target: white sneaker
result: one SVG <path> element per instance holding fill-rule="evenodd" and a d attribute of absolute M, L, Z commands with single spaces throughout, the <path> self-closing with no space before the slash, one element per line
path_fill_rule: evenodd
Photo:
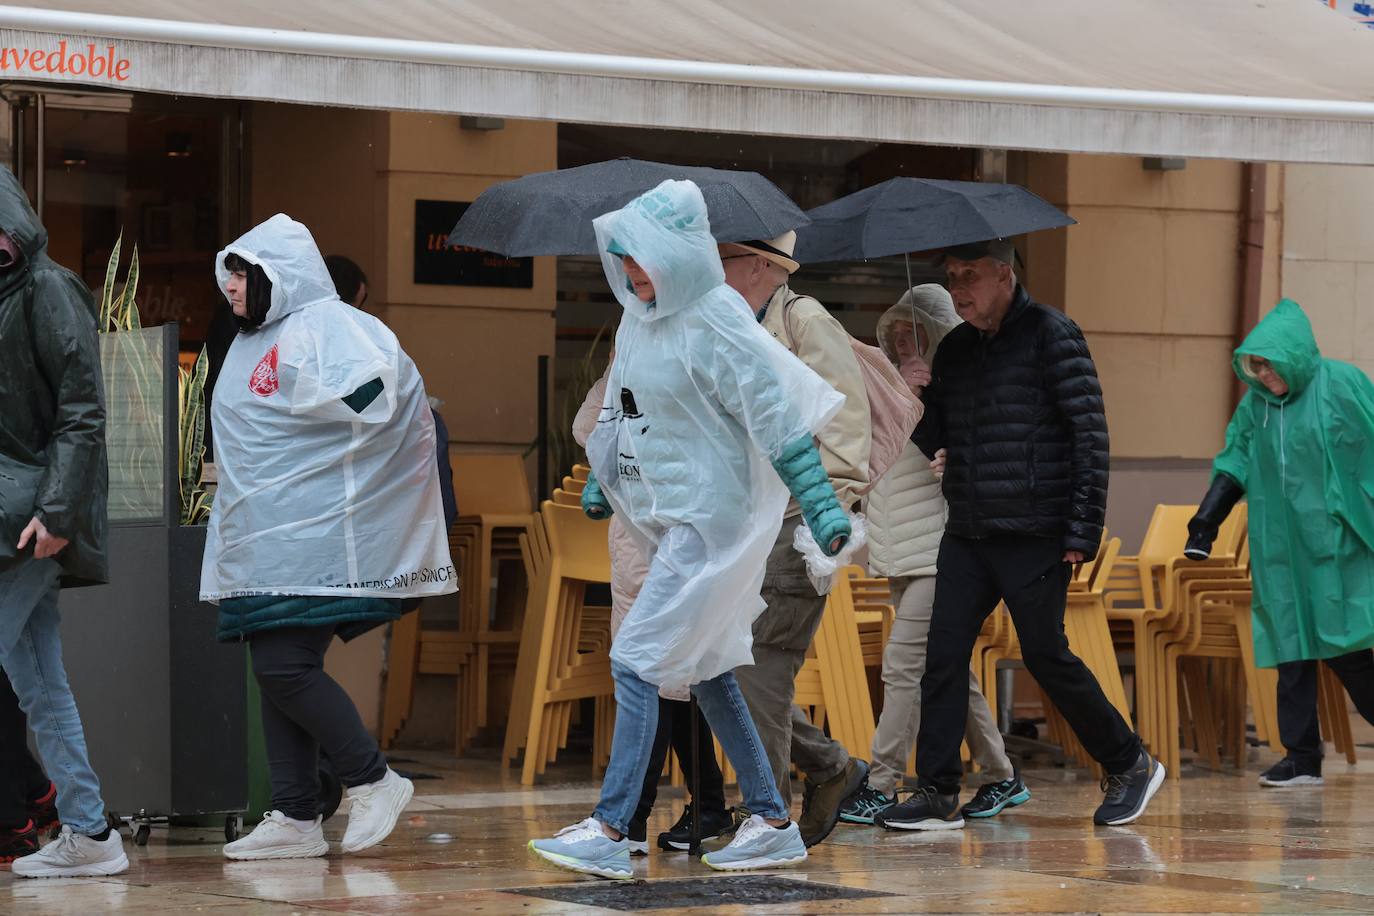
<path fill-rule="evenodd" d="M 348 823 L 342 843 L 343 852 L 357 852 L 379 844 L 393 831 L 400 815 L 413 797 L 414 787 L 410 780 L 400 776 L 388 767 L 385 776 L 375 783 L 349 788 L 347 794 L 349 801 Z"/>
<path fill-rule="evenodd" d="M 326 855 L 330 849 L 322 831 L 321 819 L 317 817 L 311 822 L 294 820 L 285 816 L 281 811 L 268 811 L 263 819 L 251 833 L 222 847 L 225 857 L 232 860 L 257 860 L 313 858 Z"/>
<path fill-rule="evenodd" d="M 97 877 L 120 874 L 128 870 L 129 862 L 122 845 L 122 839 L 117 831 L 111 830 L 106 840 L 99 841 L 85 835 L 73 833 L 69 826 L 64 825 L 56 839 L 43 846 L 38 852 L 14 860 L 11 869 L 15 876 L 34 878 Z"/>

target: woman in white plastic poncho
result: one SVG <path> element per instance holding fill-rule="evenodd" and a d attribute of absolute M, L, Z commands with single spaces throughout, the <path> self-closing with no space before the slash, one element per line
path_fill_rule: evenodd
<path fill-rule="evenodd" d="M 583 493 L 583 508 L 592 518 L 618 513 L 651 561 L 648 575 L 610 652 L 618 707 L 611 757 L 594 815 L 551 838 L 530 842 L 532 852 L 565 868 L 609 878 L 632 878 L 626 832 L 634 814 L 656 730 L 659 694 L 689 686 L 737 773 L 744 805 L 753 813 L 727 847 L 702 857 L 711 867 L 733 870 L 774 867 L 803 861 L 807 852 L 773 781 L 769 764 L 732 671 L 751 662 L 751 625 L 763 608 L 760 592 L 766 558 L 780 528 L 789 489 L 797 496 L 816 539 L 831 555 L 844 546 L 851 524 L 834 495 L 811 437 L 843 404 L 842 396 L 762 331 L 742 298 L 727 286 L 700 191 L 689 181 L 667 181 L 620 210 L 597 218 L 595 226 L 608 280 L 625 309 L 602 413 L 586 448 L 594 471 Z"/>
<path fill-rule="evenodd" d="M 419 373 L 392 333 L 376 319 L 341 302 L 307 227 L 279 213 L 220 252 L 215 271 L 240 328 L 220 371 L 212 405 L 219 479 L 203 562 L 201 598 L 219 604 L 218 639 L 247 641 L 262 700 L 262 717 L 271 774 L 273 808 L 251 834 L 223 848 L 229 859 L 305 858 L 327 854 L 319 813 L 319 753 L 325 752 L 351 798 L 342 851 L 356 852 L 385 840 L 414 791 L 410 782 L 392 771 L 346 693 L 323 670 L 324 653 L 336 634 L 345 640 L 401 615 L 403 600 L 456 591 L 447 545 L 436 465 L 434 424 Z"/>

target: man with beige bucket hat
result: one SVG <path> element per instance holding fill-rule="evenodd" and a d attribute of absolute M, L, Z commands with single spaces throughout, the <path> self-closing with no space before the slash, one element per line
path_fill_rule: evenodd
<path fill-rule="evenodd" d="M 866 783 L 868 763 L 851 758 L 843 746 L 825 735 L 794 705 L 795 679 L 820 622 L 827 600 L 809 581 L 803 556 L 793 546 L 794 534 L 801 519 L 800 508 L 793 499 L 768 560 L 761 593 L 768 607 L 753 625 L 754 665 L 737 669 L 736 676 L 761 737 L 781 795 L 790 802 L 789 763 L 795 763 L 806 776 L 800 830 L 807 847 L 822 841 L 835 827 L 843 803 Z M 721 244 L 720 253 L 727 283 L 744 297 L 766 331 L 847 398 L 842 409 L 817 435 L 822 462 L 842 506 L 852 506 L 869 481 L 868 463 L 871 444 L 870 407 L 861 370 L 846 330 L 816 299 L 793 292 L 787 282 L 800 265 L 792 257 L 797 233 L 789 232 L 773 240 Z"/>

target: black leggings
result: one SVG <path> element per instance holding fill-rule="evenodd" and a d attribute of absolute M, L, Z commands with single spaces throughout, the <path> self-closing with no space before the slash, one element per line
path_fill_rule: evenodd
<path fill-rule="evenodd" d="M 655 803 L 660 779 L 667 761 L 668 748 L 671 744 L 683 771 L 689 791 L 692 785 L 691 729 L 696 726 L 700 765 L 700 799 L 691 799 L 702 812 L 725 811 L 723 777 L 715 756 L 712 733 L 699 708 L 693 723 L 691 703 L 660 698 L 657 730 L 645 779 L 632 825 L 637 827 L 646 823 Z"/>
<path fill-rule="evenodd" d="M 376 782 L 385 776 L 387 764 L 375 739 L 367 732 L 356 709 L 344 690 L 324 670 L 324 655 L 335 634 L 334 626 L 269 629 L 249 636 L 254 673 L 261 692 L 262 719 L 271 779 L 273 808 L 294 819 L 310 821 L 317 817 L 320 791 L 319 772 L 321 750 L 327 755 L 344 786 L 352 787 Z"/>
<path fill-rule="evenodd" d="M 28 746 L 26 718 L 7 677 L 0 673 L 0 827 L 22 827 L 29 819 L 28 809 L 30 802 L 43 796 L 49 789 L 49 780 L 30 752 Z"/>

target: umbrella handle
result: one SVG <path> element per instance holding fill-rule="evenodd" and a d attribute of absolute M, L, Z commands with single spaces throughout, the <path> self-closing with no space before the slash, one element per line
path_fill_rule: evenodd
<path fill-rule="evenodd" d="M 912 314 L 913 326 L 913 339 L 920 340 L 916 333 L 916 329 L 919 325 L 915 303 L 914 288 L 912 281 L 909 259 L 909 253 L 904 253 L 904 261 L 906 272 L 906 276 L 908 287 L 908 293 L 910 297 L 910 306 Z"/>

